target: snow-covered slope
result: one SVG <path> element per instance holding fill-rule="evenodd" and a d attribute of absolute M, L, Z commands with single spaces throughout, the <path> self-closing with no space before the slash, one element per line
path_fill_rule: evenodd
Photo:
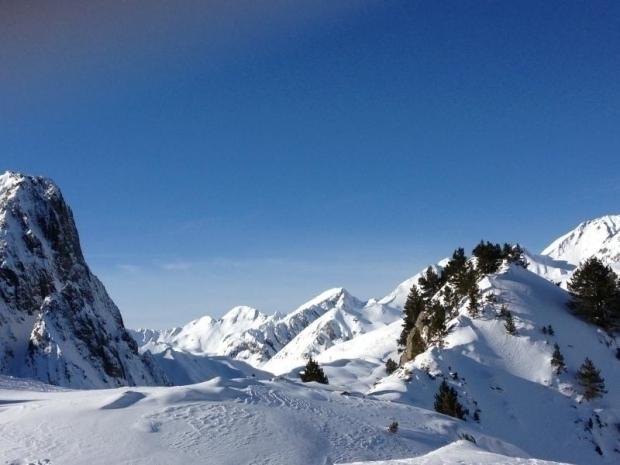
<path fill-rule="evenodd" d="M 120 314 L 101 283 L 90 271 L 83 257 L 71 210 L 66 204 L 58 187 L 48 179 L 8 172 L 0 176 L 0 373 L 40 380 L 57 385 L 88 388 L 143 384 L 164 384 L 165 379 L 148 357 L 140 357 L 136 344 L 126 331 Z"/>
<path fill-rule="evenodd" d="M 485 295 L 495 294 L 498 304 L 486 304 L 479 318 L 471 318 L 464 303 L 455 318 L 448 323 L 450 333 L 444 340 L 444 347 L 432 346 L 392 375 L 381 380 L 369 393 L 375 397 L 408 403 L 430 409 L 441 380 L 445 379 L 457 389 L 461 401 L 470 412 L 470 423 L 476 409 L 480 409 L 480 428 L 511 442 L 532 456 L 587 465 L 599 463 L 617 463 L 620 459 L 620 436 L 617 426 L 620 422 L 620 363 L 616 357 L 619 341 L 571 314 L 567 308 L 568 292 L 527 270 L 513 266 L 482 280 L 480 286 Z M 589 402 L 582 400 L 574 374 L 587 356 L 601 371 L 609 391 L 603 398 Z M 554 343 L 558 344 L 566 360 L 568 371 L 558 376 L 553 373 L 550 361 Z M 518 331 L 517 335 L 508 335 L 499 314 L 500 304 L 505 304 L 514 316 Z M 554 335 L 544 334 L 541 328 L 552 324 Z"/>
<path fill-rule="evenodd" d="M 563 260 L 576 266 L 589 257 L 596 256 L 616 269 L 616 271 L 620 270 L 620 215 L 608 215 L 581 223 L 576 228 L 552 242 L 542 253 L 557 260 Z"/>
<path fill-rule="evenodd" d="M 430 457 L 450 457 L 462 451 L 464 464 L 535 464 L 506 457 L 527 457 L 526 453 L 509 443 L 496 439 L 476 423 L 460 421 L 406 404 L 346 395 L 323 386 L 302 385 L 284 380 L 267 381 L 254 378 L 229 379 L 217 378 L 207 382 L 186 387 L 146 388 L 53 392 L 32 384 L 32 391 L 24 390 L 21 384 L 12 390 L 10 380 L 0 380 L 0 463 L 17 464 L 107 465 L 111 464 L 222 465 L 258 464 L 281 465 L 324 465 L 362 461 L 411 458 L 435 451 Z M 386 425 L 395 420 L 400 426 L 397 434 L 386 432 Z M 465 461 L 491 457 L 483 451 L 500 454 L 485 462 Z M 477 448 L 459 441 L 464 437 L 474 438 Z M 448 449 L 438 449 L 453 443 Z M 414 463 L 439 463 L 419 461 Z"/>
<path fill-rule="evenodd" d="M 357 462 L 345 465 L 555 465 L 560 465 L 559 462 L 553 462 L 536 459 L 532 459 L 517 457 L 511 457 L 486 451 L 478 447 L 470 441 L 464 440 L 460 440 L 417 458 L 394 460 L 366 462 Z"/>

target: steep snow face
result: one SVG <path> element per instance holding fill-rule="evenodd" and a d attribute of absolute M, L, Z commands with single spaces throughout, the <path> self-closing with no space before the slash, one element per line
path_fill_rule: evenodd
<path fill-rule="evenodd" d="M 515 457 L 527 457 L 526 453 L 506 442 L 495 438 L 474 422 L 464 422 L 406 404 L 344 394 L 328 386 L 295 383 L 285 380 L 268 381 L 255 378 L 230 379 L 219 377 L 207 382 L 185 387 L 146 388 L 82 391 L 50 392 L 33 385 L 34 392 L 25 391 L 21 383 L 16 389 L 0 378 L 3 388 L 0 421 L 0 463 L 33 464 L 93 465 L 150 463 L 173 465 L 229 465 L 252 464 L 287 465 L 327 465 L 362 461 L 399 459 L 433 453 L 434 457 L 455 455 L 461 452 L 463 461 L 446 463 L 504 465 L 535 464 Z M 496 461 L 468 461 L 471 457 L 488 458 L 485 452 L 497 454 Z M 393 421 L 399 422 L 398 434 L 386 432 L 386 426 Z M 459 441 L 463 436 L 476 439 L 477 448 Z M 440 449 L 450 444 L 454 445 L 446 450 Z"/>
<path fill-rule="evenodd" d="M 315 357 L 331 347 L 358 337 L 363 334 L 373 331 L 401 319 L 401 311 L 397 309 L 381 304 L 374 300 L 364 303 L 354 298 L 344 290 L 339 290 L 339 298 L 331 309 L 307 326 L 264 365 L 264 369 L 277 374 L 283 374 L 305 363 L 310 356 Z"/>
<path fill-rule="evenodd" d="M 593 256 L 597 257 L 613 267 L 616 271 L 620 271 L 620 215 L 609 215 L 581 223 L 575 229 L 560 237 L 543 250 L 542 254 L 549 256 L 557 260 L 563 260 L 574 265 L 578 265 L 584 260 Z"/>
<path fill-rule="evenodd" d="M 164 383 L 166 378 L 152 363 L 150 359 L 139 355 L 136 344 L 126 331 L 120 314 L 101 283 L 90 271 L 85 262 L 71 211 L 65 202 L 58 187 L 48 179 L 8 172 L 0 176 L 0 373 L 35 379 L 62 386 L 87 388 Z"/>
<path fill-rule="evenodd" d="M 497 304 L 486 303 L 477 319 L 470 316 L 465 301 L 448 325 L 449 333 L 443 342 L 443 347 L 434 345 L 370 390 L 370 394 L 378 398 L 411 403 L 426 408 L 433 408 L 434 396 L 441 381 L 445 378 L 458 392 L 460 400 L 470 412 L 468 421 L 472 422 L 474 412 L 480 408 L 480 426 L 500 438 L 506 439 L 532 456 L 587 465 L 602 463 L 618 463 L 620 442 L 616 426 L 620 421 L 620 393 L 615 387 L 620 385 L 617 354 L 619 340 L 572 315 L 567 308 L 568 292 L 527 270 L 512 265 L 482 280 L 479 285 L 484 295 L 495 295 Z M 601 372 L 609 392 L 600 399 L 588 402 L 582 399 L 580 388 L 575 380 L 576 372 L 587 356 Z M 554 374 L 550 362 L 555 342 L 564 356 L 568 371 L 559 375 Z M 517 335 L 509 335 L 498 312 L 503 303 L 513 314 L 517 330 Z M 552 325 L 553 335 L 543 333 L 541 328 Z"/>

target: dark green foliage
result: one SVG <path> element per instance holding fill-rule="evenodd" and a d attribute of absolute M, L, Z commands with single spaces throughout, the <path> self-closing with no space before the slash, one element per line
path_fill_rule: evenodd
<path fill-rule="evenodd" d="M 467 263 L 461 269 L 450 277 L 450 282 L 454 287 L 455 293 L 461 298 L 468 296 L 470 292 L 477 289 L 478 274 L 471 263 Z"/>
<path fill-rule="evenodd" d="M 432 302 L 430 310 L 431 314 L 428 323 L 428 340 L 438 340 L 442 338 L 447 335 L 446 320 L 446 310 L 441 304 L 437 302 Z"/>
<path fill-rule="evenodd" d="M 300 373 L 300 377 L 302 382 L 312 382 L 312 381 L 324 384 L 328 384 L 328 379 L 322 369 L 317 362 L 310 357 L 305 367 L 304 371 Z"/>
<path fill-rule="evenodd" d="M 421 291 L 421 295 L 428 304 L 432 298 L 440 289 L 444 283 L 441 278 L 432 267 L 429 266 L 424 274 L 419 278 L 418 283 Z"/>
<path fill-rule="evenodd" d="M 499 316 L 503 318 L 506 318 L 510 312 L 509 313 L 508 307 L 504 304 L 502 304 L 500 308 Z"/>
<path fill-rule="evenodd" d="M 442 271 L 441 278 L 443 282 L 448 282 L 450 278 L 462 272 L 465 267 L 467 262 L 467 258 L 463 248 L 457 248 L 454 252 L 451 258 Z"/>
<path fill-rule="evenodd" d="M 618 281 L 618 277 L 609 266 L 604 265 L 602 261 L 595 257 L 592 257 L 583 262 L 575 272 L 567 285 L 572 298 L 569 305 L 572 310 L 594 324 L 606 329 L 611 329 L 617 324 L 620 317 L 620 291 Z"/>
<path fill-rule="evenodd" d="M 399 424 L 397 421 L 394 421 L 388 426 L 387 431 L 394 434 L 398 432 Z"/>
<path fill-rule="evenodd" d="M 437 412 L 464 420 L 465 412 L 462 406 L 459 402 L 457 393 L 455 389 L 449 386 L 445 380 L 443 380 L 435 397 L 434 408 Z"/>
<path fill-rule="evenodd" d="M 566 371 L 566 367 L 565 363 L 564 358 L 560 351 L 559 345 L 556 343 L 554 346 L 554 351 L 552 355 L 551 364 L 553 366 L 555 374 L 559 374 Z"/>
<path fill-rule="evenodd" d="M 502 251 L 503 257 L 508 263 L 512 263 L 522 267 L 527 268 L 529 264 L 525 258 L 525 252 L 523 248 L 519 244 L 513 245 L 505 244 Z"/>
<path fill-rule="evenodd" d="M 468 306 L 468 310 L 470 314 L 473 318 L 477 318 L 480 313 L 480 293 L 477 285 L 476 285 L 470 289 L 468 294 L 469 302 Z"/>
<path fill-rule="evenodd" d="M 510 311 L 506 311 L 505 322 L 504 326 L 506 330 L 509 334 L 514 335 L 517 333 L 517 329 L 511 312 Z"/>
<path fill-rule="evenodd" d="M 600 372 L 589 358 L 586 358 L 584 362 L 581 366 L 576 376 L 579 383 L 583 389 L 584 399 L 589 400 L 602 396 L 606 392 L 605 390 L 604 379 L 601 377 Z"/>
<path fill-rule="evenodd" d="M 482 241 L 473 249 L 472 253 L 477 259 L 477 270 L 483 275 L 494 273 L 498 270 L 504 257 L 501 246 L 498 244 L 494 244 Z"/>
<path fill-rule="evenodd" d="M 385 364 L 386 373 L 389 375 L 393 373 L 398 367 L 398 365 L 393 359 L 389 358 L 388 359 Z"/>
<path fill-rule="evenodd" d="M 416 285 L 414 283 L 409 293 L 403 311 L 404 312 L 403 327 L 398 342 L 399 346 L 404 347 L 406 344 L 407 337 L 414 327 L 419 316 L 425 309 L 425 303 Z"/>

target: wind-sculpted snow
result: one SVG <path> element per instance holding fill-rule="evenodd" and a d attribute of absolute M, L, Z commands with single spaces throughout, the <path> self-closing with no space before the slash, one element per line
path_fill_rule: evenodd
<path fill-rule="evenodd" d="M 617 463 L 620 458 L 620 437 L 617 426 L 620 422 L 620 373 L 616 352 L 619 346 L 618 339 L 572 315 L 567 308 L 568 292 L 527 270 L 512 265 L 482 280 L 480 286 L 484 296 L 494 294 L 498 303 L 485 305 L 479 317 L 471 318 L 464 304 L 448 324 L 449 334 L 443 341 L 443 347 L 434 345 L 392 375 L 381 380 L 368 394 L 379 398 L 408 403 L 426 408 L 433 408 L 434 396 L 443 378 L 457 389 L 461 401 L 469 411 L 468 421 L 473 421 L 474 412 L 479 409 L 481 427 L 499 437 L 508 440 L 532 456 L 587 465 L 599 463 Z M 576 371 L 587 356 L 592 359 L 604 378 L 608 391 L 600 400 L 585 401 L 575 380 Z M 554 374 L 550 362 L 554 343 L 559 345 L 569 370 L 559 375 Z M 509 335 L 498 312 L 503 303 L 513 314 L 517 328 L 517 335 Z M 542 333 L 542 328 L 552 325 L 554 335 Z"/>
<path fill-rule="evenodd" d="M 141 358 L 134 341 L 125 330 L 120 313 L 97 278 L 91 273 L 85 262 L 71 211 L 64 201 L 59 189 L 50 180 L 8 172 L 0 176 L 0 373 L 45 381 L 56 385 L 87 388 L 142 384 L 165 383 L 165 378 L 147 356 Z"/>
<path fill-rule="evenodd" d="M 481 449 L 471 442 L 466 440 L 460 440 L 417 458 L 382 461 L 364 462 L 358 462 L 342 465 L 568 465 L 554 462 L 536 459 L 516 457 L 508 457 L 504 455 L 492 453 Z"/>
<path fill-rule="evenodd" d="M 251 378 L 227 380 L 217 378 L 208 382 L 184 387 L 119 389 L 98 391 L 28 392 L 7 389 L 0 392 L 0 397 L 21 402 L 0 405 L 0 463 L 20 464 L 41 463 L 56 465 L 150 464 L 183 465 L 203 464 L 224 465 L 257 464 L 282 465 L 323 465 L 361 461 L 409 458 L 428 454 L 466 436 L 476 441 L 476 449 L 458 441 L 454 447 L 468 453 L 464 457 L 484 457 L 483 451 L 512 456 L 527 457 L 525 453 L 509 443 L 494 438 L 476 424 L 460 421 L 406 404 L 345 395 L 340 391 L 319 385 L 303 385 L 284 380 L 262 381 Z M 385 427 L 392 421 L 398 421 L 400 428 L 397 434 L 389 433 Z M 525 464 L 510 457 L 509 462 L 481 462 L 491 464 Z"/>

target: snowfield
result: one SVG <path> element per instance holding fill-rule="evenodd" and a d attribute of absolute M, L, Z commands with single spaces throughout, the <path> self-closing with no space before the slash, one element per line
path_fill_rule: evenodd
<path fill-rule="evenodd" d="M 124 464 L 234 465 L 247 464 L 294 465 L 321 465 L 376 460 L 409 458 L 435 451 L 433 462 L 422 461 L 405 463 L 460 463 L 436 461 L 444 455 L 447 461 L 462 451 L 460 464 L 488 464 L 545 463 L 521 461 L 503 455 L 527 457 L 526 453 L 507 443 L 490 437 L 476 424 L 457 420 L 409 405 L 351 395 L 327 387 L 294 383 L 283 379 L 261 380 L 250 378 L 225 380 L 218 378 L 192 386 L 159 388 L 127 388 L 106 390 L 72 391 L 51 390 L 45 385 L 33 383 L 24 391 L 24 382 L 4 378 L 0 383 L 0 461 L 8 464 L 91 465 Z M 386 425 L 395 420 L 401 425 L 397 434 L 387 432 Z M 465 435 L 475 438 L 477 446 L 459 439 Z M 484 449 L 501 455 L 484 455 Z M 443 453 L 440 448 L 451 444 Z M 480 457 L 490 460 L 480 463 Z"/>

